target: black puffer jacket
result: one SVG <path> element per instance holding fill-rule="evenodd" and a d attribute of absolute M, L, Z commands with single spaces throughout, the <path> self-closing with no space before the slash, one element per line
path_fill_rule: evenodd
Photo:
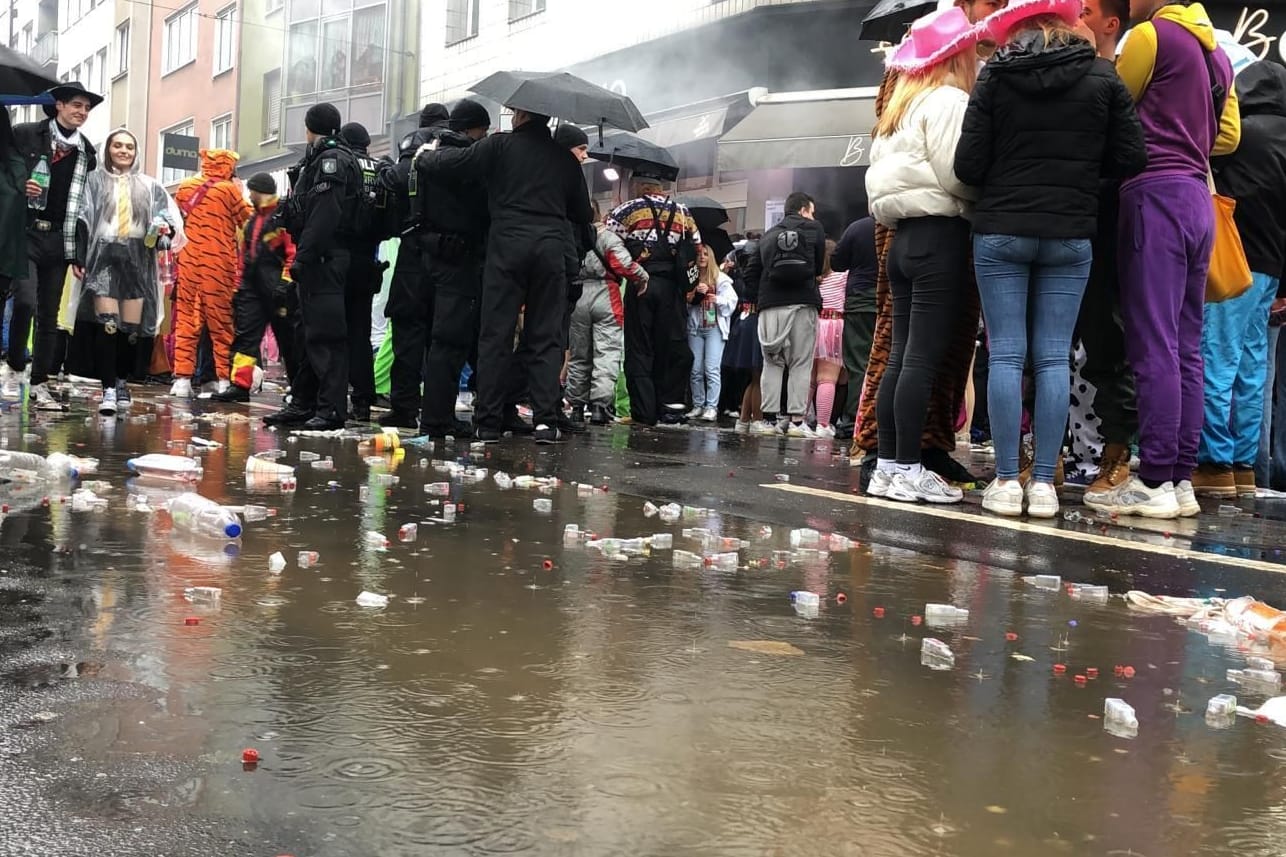
<path fill-rule="evenodd" d="M 1047 45 L 1041 31 L 1027 31 L 1001 49 L 983 69 L 971 97 L 956 154 L 955 171 L 961 181 L 981 188 L 982 194 L 974 209 L 974 233 L 1053 238 L 1089 238 L 1095 236 L 1100 177 L 1128 178 L 1142 171 L 1148 163 L 1143 134 L 1131 97 L 1109 61 L 1096 57 L 1094 49 L 1081 39 Z"/>
<path fill-rule="evenodd" d="M 1221 193 L 1236 199 L 1235 220 L 1251 271 L 1270 275 L 1281 270 L 1286 263 L 1286 69 L 1277 63 L 1266 61 L 1249 64 L 1237 76 L 1235 82 L 1241 116 L 1241 142 L 1233 154 L 1212 160 L 1216 186 Z"/>

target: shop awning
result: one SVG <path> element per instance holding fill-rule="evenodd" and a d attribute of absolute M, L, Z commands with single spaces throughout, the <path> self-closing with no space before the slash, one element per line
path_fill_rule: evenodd
<path fill-rule="evenodd" d="M 792 168 L 865 166 L 869 164 L 870 133 L 875 121 L 875 91 L 869 88 L 812 93 L 780 93 L 763 97 L 752 112 L 719 140 L 718 167 L 721 172 Z"/>
<path fill-rule="evenodd" d="M 728 105 L 723 105 L 696 114 L 656 120 L 649 120 L 651 126 L 639 132 L 638 136 L 658 145 L 667 148 L 717 137 L 723 132 L 728 112 Z"/>

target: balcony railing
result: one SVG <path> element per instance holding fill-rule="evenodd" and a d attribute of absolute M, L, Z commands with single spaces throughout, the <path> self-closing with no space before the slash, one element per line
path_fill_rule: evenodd
<path fill-rule="evenodd" d="M 58 31 L 50 31 L 40 36 L 36 41 L 31 52 L 32 59 L 40 66 L 57 65 L 58 59 Z"/>

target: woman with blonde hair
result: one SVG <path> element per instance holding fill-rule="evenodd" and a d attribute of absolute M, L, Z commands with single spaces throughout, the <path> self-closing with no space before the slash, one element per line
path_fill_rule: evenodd
<path fill-rule="evenodd" d="M 738 301 L 732 280 L 721 268 L 718 260 L 710 246 L 702 244 L 698 253 L 699 277 L 688 306 L 688 342 L 694 358 L 690 378 L 693 407 L 687 418 L 713 423 L 717 421 L 721 384 L 721 364 L 726 341 L 729 335 L 731 318 Z"/>
<path fill-rule="evenodd" d="M 921 437 L 931 389 L 948 347 L 954 322 L 967 285 L 970 227 L 967 218 L 974 193 L 954 174 L 953 163 L 968 100 L 977 76 L 976 49 L 981 32 L 957 6 L 920 18 L 888 59 L 888 66 L 901 75 L 875 127 L 866 185 L 871 212 L 879 224 L 896 229 L 887 263 L 893 306 L 893 332 L 890 354 L 877 398 L 878 460 L 867 494 L 905 502 L 956 503 L 963 493 L 921 464 Z"/>
<path fill-rule="evenodd" d="M 1091 240 L 1097 232 L 1101 178 L 1129 178 L 1148 163 L 1142 130 L 1130 97 L 1110 61 L 1097 57 L 1095 48 L 1075 30 L 1083 0 L 1020 0 L 980 23 L 1001 47 L 982 72 L 969 104 L 954 165 L 958 177 L 981 190 L 973 218 L 973 252 L 989 343 L 988 407 L 996 454 L 997 476 L 983 496 L 984 510 L 1016 517 L 1026 508 L 1031 517 L 1053 517 L 1060 510 L 1054 482 L 1057 459 L 1063 443 L 1069 407 L 1071 341 L 1092 260 Z M 1035 452 L 1032 476 L 1025 488 L 1019 482 L 1023 369 L 1030 353 L 1036 397 L 1032 413 Z"/>

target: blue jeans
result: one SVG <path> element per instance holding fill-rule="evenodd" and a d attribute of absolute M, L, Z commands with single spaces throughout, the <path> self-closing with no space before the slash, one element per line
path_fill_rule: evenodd
<path fill-rule="evenodd" d="M 689 328 L 688 342 L 693 355 L 693 361 L 690 379 L 694 407 L 717 408 L 719 403 L 721 387 L 721 363 L 725 344 L 721 331 L 717 326 L 707 328 Z"/>
<path fill-rule="evenodd" d="M 1093 257 L 1089 239 L 1046 239 L 1018 236 L 984 234 L 974 235 L 974 263 L 987 332 L 989 351 L 988 405 L 997 463 L 997 478 L 1017 479 L 1022 413 L 1022 376 L 1030 345 L 1035 384 L 1033 419 L 1035 450 L 1033 480 L 1052 483 L 1058 455 L 1063 443 L 1069 406 L 1071 340 Z"/>
<path fill-rule="evenodd" d="M 1202 346 L 1204 365 L 1204 420 L 1198 456 L 1199 463 L 1248 466 L 1256 461 L 1263 418 L 1263 399 L 1268 361 L 1268 315 L 1276 294 L 1279 278 L 1255 272 L 1250 290 L 1236 298 L 1205 306 Z"/>

